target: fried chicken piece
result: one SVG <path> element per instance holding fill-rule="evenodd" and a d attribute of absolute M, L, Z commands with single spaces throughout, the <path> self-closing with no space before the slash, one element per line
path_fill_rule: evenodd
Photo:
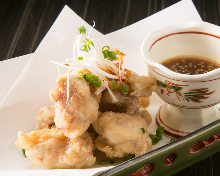
<path fill-rule="evenodd" d="M 129 154 L 134 154 L 138 156 L 147 152 L 151 150 L 152 146 L 151 140 L 146 132 L 148 126 L 144 118 L 140 116 L 129 115 L 122 113 L 108 112 L 104 112 L 99 118 L 93 125 L 95 130 L 99 135 L 95 142 L 97 149 L 105 153 L 107 157 L 113 158 L 117 157 L 121 158 Z"/>
<path fill-rule="evenodd" d="M 139 101 L 137 97 L 128 95 L 122 93 L 118 90 L 117 90 L 113 92 L 115 97 L 116 97 L 117 101 L 118 102 L 114 102 L 112 98 L 109 94 L 107 90 L 105 90 L 102 95 L 100 102 L 100 105 L 99 110 L 102 112 L 111 111 L 115 112 L 119 112 L 128 114 L 132 115 L 134 114 L 138 114 L 141 106 Z"/>
<path fill-rule="evenodd" d="M 51 129 L 46 129 L 38 130 L 31 132 L 27 134 L 20 132 L 18 134 L 17 146 L 20 148 L 25 149 L 26 156 L 30 159 L 36 163 L 48 168 L 86 168 L 90 167 L 95 163 L 96 159 L 93 155 L 94 144 L 91 135 L 87 132 L 81 136 L 77 138 L 73 139 L 65 137 L 61 129 L 53 128 Z"/>
<path fill-rule="evenodd" d="M 131 92 L 132 90 L 131 95 L 133 95 L 137 97 L 147 97 L 151 96 L 152 92 L 152 88 L 154 84 L 153 80 L 152 78 L 148 76 L 149 77 L 145 76 L 140 76 L 134 72 L 132 70 L 130 74 L 128 74 L 128 79 L 130 80 Z"/>
<path fill-rule="evenodd" d="M 109 145 L 109 144 L 106 140 L 106 139 L 99 135 L 95 141 L 95 146 L 101 151 L 105 153 L 108 158 L 113 158 L 117 157 L 118 158 L 122 158 L 128 155 L 129 154 L 135 154 L 135 156 L 139 156 L 150 151 L 152 148 L 151 140 L 148 135 L 149 134 L 143 134 L 145 135 L 141 138 L 138 138 L 138 139 L 134 141 L 130 141 L 119 144 L 113 145 Z"/>
<path fill-rule="evenodd" d="M 142 110 L 141 112 L 140 110 L 140 116 L 145 119 L 145 121 L 148 128 L 149 126 L 150 125 L 152 121 L 152 117 L 150 113 L 146 110 Z"/>
<path fill-rule="evenodd" d="M 54 126 L 54 122 L 55 110 L 55 106 L 46 106 L 42 107 L 39 111 L 37 116 L 36 127 L 37 129 L 50 128 Z"/>
<path fill-rule="evenodd" d="M 54 120 L 56 127 L 61 128 L 67 137 L 75 138 L 83 134 L 89 127 L 98 117 L 98 110 L 99 106 L 98 101 L 99 101 L 97 97 L 94 93 L 90 91 L 90 87 L 88 83 L 83 79 L 79 79 L 75 74 L 71 72 L 69 76 L 69 98 L 67 98 L 67 75 L 60 76 L 57 81 L 57 86 L 55 89 L 51 90 L 50 95 L 51 99 L 55 102 L 55 116 Z"/>
<path fill-rule="evenodd" d="M 128 94 L 124 94 L 119 90 L 117 90 L 113 91 L 115 98 L 116 96 L 117 102 L 114 102 L 112 98 L 109 94 L 107 90 L 104 91 L 101 98 L 100 105 L 100 109 L 98 109 L 102 112 L 111 111 L 116 112 L 120 112 L 132 115 L 136 115 L 140 113 L 140 109 L 141 107 L 145 108 L 149 106 L 150 102 L 149 96 L 152 94 L 152 90 L 153 82 L 151 78 L 150 77 L 142 76 L 137 75 L 136 73 L 131 71 L 128 75 L 128 79 L 130 80 L 130 93 Z"/>
<path fill-rule="evenodd" d="M 141 105 L 142 108 L 147 108 L 150 104 L 150 97 L 139 97 L 139 101 Z"/>

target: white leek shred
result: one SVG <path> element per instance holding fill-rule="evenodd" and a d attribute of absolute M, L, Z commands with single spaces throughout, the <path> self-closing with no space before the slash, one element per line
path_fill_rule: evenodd
<path fill-rule="evenodd" d="M 101 93 L 102 93 L 102 90 L 103 92 L 106 88 L 104 84 L 102 83 L 100 87 L 96 90 L 95 94 L 98 95 Z"/>
<path fill-rule="evenodd" d="M 121 59 L 119 59 L 119 70 L 118 68 L 119 72 L 119 82 L 122 83 L 121 76 Z"/>
<path fill-rule="evenodd" d="M 103 81 L 103 82 L 107 89 L 109 93 L 113 100 L 113 102 L 117 102 L 117 100 L 113 93 L 109 87 L 107 81 Z"/>
<path fill-rule="evenodd" d="M 50 62 L 57 65 L 58 72 L 60 73 L 59 67 L 62 67 L 68 69 L 67 80 L 67 102 L 69 99 L 69 94 L 70 74 L 71 70 L 80 70 L 85 69 L 89 70 L 92 74 L 96 75 L 100 78 L 102 83 L 100 87 L 96 89 L 96 94 L 98 95 L 103 92 L 106 88 L 107 89 L 114 102 L 118 102 L 112 91 L 109 87 L 108 84 L 107 80 L 108 78 L 113 79 L 118 79 L 121 83 L 123 78 L 125 78 L 124 74 L 126 73 L 122 67 L 121 59 L 119 59 L 115 61 L 111 61 L 107 59 L 104 59 L 104 57 L 102 51 L 102 47 L 100 43 L 90 38 L 89 37 L 95 25 L 94 21 L 93 27 L 89 30 L 88 34 L 77 34 L 73 45 L 72 58 L 69 58 L 65 60 L 65 61 L 61 63 L 56 61 L 52 61 Z M 90 49 L 88 52 L 84 51 L 82 51 L 82 48 L 85 43 L 84 44 L 85 38 L 94 43 L 89 45 Z M 110 70 L 110 71 L 115 74 L 112 74 L 104 70 Z M 115 66 L 115 63 L 119 64 L 119 68 Z M 77 59 L 80 57 L 84 58 L 81 60 Z"/>
<path fill-rule="evenodd" d="M 101 69 L 97 68 L 97 72 L 101 74 L 106 77 L 113 79 L 118 79 L 118 77 L 114 75 L 110 74 L 106 72 Z"/>

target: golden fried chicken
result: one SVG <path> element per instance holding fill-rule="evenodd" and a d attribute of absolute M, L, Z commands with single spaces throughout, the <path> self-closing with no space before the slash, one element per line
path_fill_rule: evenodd
<path fill-rule="evenodd" d="M 85 27 L 79 27 L 73 49 L 73 57 L 60 62 L 52 61 L 58 68 L 63 67 L 68 72 L 58 77 L 56 87 L 50 91 L 50 97 L 54 105 L 41 108 L 37 116 L 37 130 L 29 133 L 19 132 L 16 144 L 19 148 L 24 149 L 27 157 L 36 163 L 48 168 L 86 168 L 91 167 L 97 159 L 92 155 L 95 147 L 106 154 L 106 156 L 112 158 L 117 157 L 121 158 L 130 154 L 141 155 L 151 150 L 152 146 L 152 142 L 147 133 L 147 129 L 152 120 L 151 115 L 144 109 L 151 103 L 149 98 L 152 93 L 153 82 L 150 77 L 142 76 L 137 75 L 135 72 L 125 69 L 123 65 L 125 54 L 120 51 L 101 44 L 97 41 L 90 39 Z"/>
<path fill-rule="evenodd" d="M 93 151 L 94 147 L 93 142 L 91 135 L 87 132 L 81 136 L 77 138 L 73 139 L 65 137 L 61 129 L 53 128 L 51 129 L 46 129 L 38 130 L 31 132 L 27 134 L 20 132 L 18 134 L 17 146 L 20 148 L 25 149 L 26 156 L 30 159 L 36 163 L 48 168 L 86 168 L 90 167 L 95 163 L 96 159 L 93 155 Z"/>
<path fill-rule="evenodd" d="M 110 95 L 109 94 L 107 90 L 105 90 L 102 95 L 100 102 L 99 110 L 102 112 L 111 111 L 115 112 L 119 112 L 128 114 L 132 115 L 134 114 L 138 114 L 141 106 L 139 101 L 137 97 L 128 95 L 121 93 L 122 92 L 118 90 L 114 91 L 114 96 L 116 97 L 117 101 L 118 102 L 114 102 Z"/>
<path fill-rule="evenodd" d="M 55 106 L 45 106 L 43 107 L 42 107 L 38 113 L 37 117 L 36 126 L 37 129 L 49 128 L 54 126 L 54 122 L 55 110 Z"/>
<path fill-rule="evenodd" d="M 114 157 L 123 157 L 129 154 L 134 154 L 138 156 L 147 152 L 151 150 L 152 146 L 151 140 L 148 135 L 146 131 L 148 126 L 145 119 L 140 116 L 136 115 L 130 115 L 122 113 L 108 112 L 104 112 L 99 118 L 93 125 L 95 130 L 99 135 L 95 142 L 97 149 L 105 153 L 107 157 L 113 158 Z M 146 114 L 144 118 L 147 118 Z"/>
<path fill-rule="evenodd" d="M 145 119 L 145 120 L 147 127 L 151 124 L 152 120 L 151 114 L 146 110 L 141 110 L 140 112 L 140 116 Z"/>
<path fill-rule="evenodd" d="M 130 81 L 131 91 L 131 95 L 133 95 L 137 97 L 147 97 L 151 96 L 152 92 L 152 88 L 154 84 L 153 79 L 150 77 L 143 76 L 139 76 L 139 75 L 132 71 L 131 71 L 129 75 L 128 73 L 128 78 Z"/>
<path fill-rule="evenodd" d="M 99 110 L 102 112 L 111 111 L 116 112 L 120 112 L 132 115 L 137 115 L 140 113 L 140 109 L 141 107 L 145 108 L 150 105 L 150 101 L 149 97 L 152 93 L 152 90 L 153 82 L 150 77 L 136 75 L 136 73 L 131 71 L 129 75 L 128 73 L 128 77 L 130 84 L 129 88 L 129 92 L 128 94 L 124 94 L 121 90 L 114 90 L 113 93 L 117 101 L 115 102 L 109 94 L 107 90 L 104 91 L 101 98 Z"/>
<path fill-rule="evenodd" d="M 83 79 L 79 79 L 74 73 L 70 72 L 69 79 L 69 95 L 68 97 L 67 74 L 59 77 L 57 81 L 57 87 L 50 92 L 51 99 L 55 102 L 55 116 L 54 120 L 56 127 L 61 128 L 67 137 L 75 138 L 83 134 L 89 127 L 98 117 L 98 107 L 99 109 L 98 99 L 96 95 L 90 91 L 89 84 Z"/>

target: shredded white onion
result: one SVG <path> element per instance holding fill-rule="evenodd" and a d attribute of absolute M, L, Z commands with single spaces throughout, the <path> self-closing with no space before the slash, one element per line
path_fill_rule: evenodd
<path fill-rule="evenodd" d="M 104 71 L 99 68 L 97 68 L 97 72 L 101 73 L 103 76 L 114 79 L 118 79 L 118 77 L 114 75 L 108 73 Z"/>
<path fill-rule="evenodd" d="M 93 21 L 93 25 L 90 29 L 88 33 L 88 37 L 89 37 L 91 33 L 95 26 L 95 21 Z"/>
<path fill-rule="evenodd" d="M 113 93 L 109 87 L 107 82 L 105 81 L 103 81 L 103 82 L 107 89 L 109 93 L 113 100 L 113 102 L 117 102 L 117 100 Z"/>
<path fill-rule="evenodd" d="M 67 102 L 69 99 L 69 93 L 70 75 L 69 75 L 71 70 L 78 70 L 87 69 L 92 73 L 95 75 L 99 76 L 101 80 L 101 87 L 97 88 L 95 93 L 98 95 L 103 91 L 107 89 L 114 102 L 118 101 L 117 100 L 112 91 L 109 87 L 108 84 L 107 79 L 118 79 L 121 83 L 123 78 L 125 78 L 124 74 L 126 73 L 122 67 L 121 59 L 119 59 L 115 61 L 111 61 L 107 59 L 104 59 L 104 57 L 102 51 L 102 47 L 100 43 L 95 40 L 90 39 L 90 35 L 95 25 L 94 21 L 93 27 L 89 30 L 88 34 L 77 34 L 73 45 L 72 58 L 68 58 L 62 63 L 56 61 L 52 61 L 50 62 L 57 65 L 58 72 L 60 72 L 58 67 L 62 67 L 68 69 L 67 80 Z M 94 45 L 94 46 L 90 43 L 89 48 L 90 46 L 90 50 L 88 52 L 82 51 L 82 48 L 85 43 L 83 42 L 86 38 L 90 41 L 92 41 Z M 103 70 L 110 70 L 113 74 L 110 73 Z M 83 60 L 78 60 L 79 56 L 83 58 Z M 115 63 L 119 63 L 119 67 L 116 67 Z"/>

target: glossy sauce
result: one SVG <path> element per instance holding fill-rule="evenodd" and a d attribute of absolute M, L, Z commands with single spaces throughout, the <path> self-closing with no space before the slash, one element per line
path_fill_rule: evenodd
<path fill-rule="evenodd" d="M 178 56 L 178 57 L 167 59 L 160 63 L 169 69 L 175 72 L 183 74 L 194 75 L 206 73 L 215 69 L 220 68 L 220 64 L 217 62 L 211 59 L 207 58 L 192 56 Z"/>

